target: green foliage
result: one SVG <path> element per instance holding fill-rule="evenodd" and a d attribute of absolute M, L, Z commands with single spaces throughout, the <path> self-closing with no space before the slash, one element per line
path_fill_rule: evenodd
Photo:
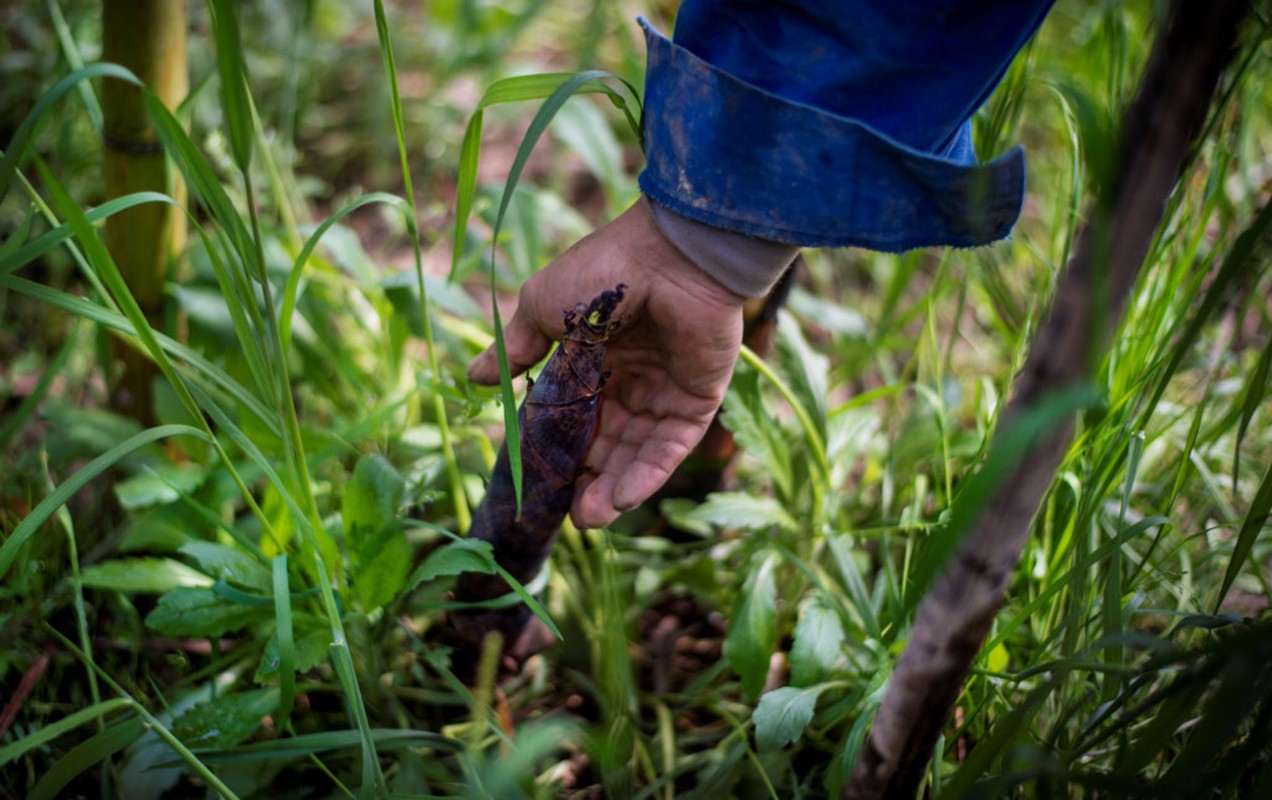
<path fill-rule="evenodd" d="M 724 645 L 724 655 L 741 679 L 743 687 L 751 698 L 757 698 L 765 684 L 776 638 L 776 588 L 773 573 L 778 559 L 772 554 L 760 554 L 762 558 L 756 568 L 752 569 L 730 624 L 729 633 Z"/>
<path fill-rule="evenodd" d="M 985 495 L 1037 432 L 1077 416 L 1077 436 L 1033 524 L 1025 557 L 949 724 L 927 787 L 934 796 L 1263 795 L 1272 786 L 1268 514 L 1272 503 L 1268 235 L 1265 163 L 1272 148 L 1266 29 L 1252 25 L 1202 146 L 1175 197 L 1093 384 L 1005 427 L 998 417 L 1072 243 L 1091 186 L 1116 167 L 1107 132 L 1136 85 L 1151 3 L 1060 6 L 975 122 L 983 157 L 1023 140 L 1030 150 L 1029 204 L 1012 240 L 984 250 L 892 255 L 810 252 L 771 353 L 743 352 L 721 416 L 741 450 L 720 490 L 700 501 L 664 498 L 663 517 L 686 536 L 648 537 L 649 514 L 635 511 L 606 532 L 565 529 L 549 570 L 491 605 L 525 601 L 561 643 L 495 689 L 461 684 L 438 637 L 453 577 L 464 570 L 503 574 L 485 543 L 459 539 L 516 401 L 506 370 L 498 397 L 463 380 L 464 364 L 500 336 L 474 297 L 499 299 L 584 229 L 633 200 L 641 121 L 636 36 L 600 4 L 344 4 L 275 1 L 193 7 L 191 98 L 174 113 L 148 103 L 165 151 L 190 188 L 188 274 L 168 289 L 182 316 L 151 328 L 97 235 L 101 221 L 132 206 L 176 201 L 154 192 L 103 201 L 87 171 L 96 155 L 95 81 L 133 79 L 115 66 L 83 63 L 97 45 L 83 3 L 10 13 L 24 41 L 48 43 L 27 61 L 0 58 L 5 115 L 0 177 L 0 545 L 0 682 L 35 681 L 0 740 L 5 788 L 17 797 L 118 791 L 129 776 L 165 771 L 173 792 L 294 796 L 298 785 L 333 793 L 441 796 L 834 796 L 853 765 L 924 588 L 945 562 Z M 121 337 L 161 366 L 159 426 L 145 431 L 106 410 L 97 357 L 105 336 Z"/>

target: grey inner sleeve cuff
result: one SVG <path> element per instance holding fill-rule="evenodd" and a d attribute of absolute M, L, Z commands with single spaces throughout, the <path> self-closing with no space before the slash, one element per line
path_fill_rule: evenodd
<path fill-rule="evenodd" d="M 687 218 L 646 199 L 656 224 L 667 239 L 698 267 L 731 291 L 745 297 L 759 297 L 767 294 L 799 252 L 799 247 L 728 231 Z"/>

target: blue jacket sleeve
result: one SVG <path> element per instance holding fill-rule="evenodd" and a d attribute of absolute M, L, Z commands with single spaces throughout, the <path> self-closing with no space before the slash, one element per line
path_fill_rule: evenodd
<path fill-rule="evenodd" d="M 1001 79 L 1013 57 L 1035 32 L 1052 4 L 1050 0 L 1003 3 L 899 0 L 683 0 L 671 42 L 642 20 L 648 44 L 645 108 L 646 166 L 639 183 L 651 200 L 684 217 L 733 232 L 801 246 L 856 246 L 892 252 L 933 245 L 973 246 L 1005 238 L 1019 214 L 1024 192 L 1024 158 L 1019 146 L 983 166 L 975 161 L 968 120 Z"/>

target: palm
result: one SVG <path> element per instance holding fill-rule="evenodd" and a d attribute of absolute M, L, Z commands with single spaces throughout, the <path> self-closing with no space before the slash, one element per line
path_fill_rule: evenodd
<path fill-rule="evenodd" d="M 601 527 L 654 493 L 700 440 L 724 396 L 741 341 L 741 298 L 726 291 L 689 262 L 663 238 L 639 203 L 601 230 L 574 246 L 523 285 L 517 311 L 505 330 L 510 365 L 515 375 L 538 361 L 563 332 L 561 309 L 625 282 L 628 295 L 618 310 L 626 322 L 610 343 L 605 364 L 611 375 L 606 385 L 597 435 L 587 457 L 589 472 L 581 479 L 571 512 L 576 524 L 585 527 Z M 470 376 L 480 383 L 497 383 L 498 375 L 492 352 L 487 351 L 470 366 Z"/>
<path fill-rule="evenodd" d="M 653 495 L 703 435 L 725 394 L 740 339 L 730 314 L 714 320 L 703 319 L 701 307 L 697 314 L 668 319 L 674 315 L 660 314 L 642 318 L 626 334 L 620 333 L 610 347 L 607 363 L 611 373 L 605 391 L 597 436 L 589 453 L 588 463 L 592 473 L 581 481 L 572 512 L 577 524 L 593 527 L 606 524 L 619 513 Z"/>

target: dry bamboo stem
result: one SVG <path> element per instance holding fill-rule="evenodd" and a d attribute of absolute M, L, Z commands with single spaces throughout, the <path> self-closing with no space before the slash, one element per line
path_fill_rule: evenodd
<path fill-rule="evenodd" d="M 171 110 L 188 94 L 186 43 L 186 0 L 104 0 L 102 14 L 103 60 L 127 67 Z M 106 200 L 140 191 L 164 192 L 184 203 L 184 183 L 169 166 L 150 119 L 140 89 L 123 81 L 107 79 L 102 86 Z M 168 204 L 146 203 L 108 218 L 105 229 L 106 245 L 152 327 L 163 330 L 165 318 L 164 285 L 184 248 L 186 232 L 183 214 Z M 151 385 L 158 371 L 144 355 L 121 341 L 111 340 L 111 361 L 123 367 L 111 396 L 111 406 L 147 425 L 155 423 Z"/>

